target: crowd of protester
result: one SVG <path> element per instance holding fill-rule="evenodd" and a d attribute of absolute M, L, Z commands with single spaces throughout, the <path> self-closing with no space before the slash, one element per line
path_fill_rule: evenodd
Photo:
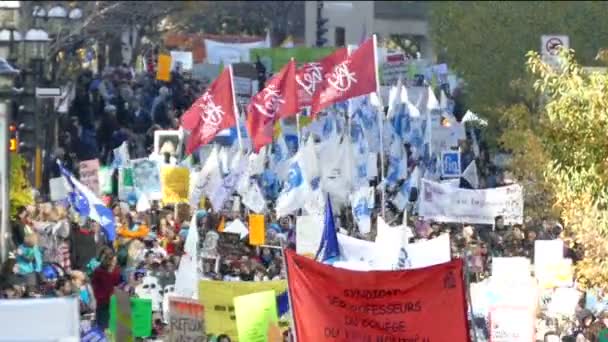
<path fill-rule="evenodd" d="M 279 219 L 268 214 L 266 218 L 266 246 L 249 246 L 244 239 L 221 231 L 228 223 L 237 219 L 247 225 L 246 213 L 243 208 L 216 213 L 208 208 L 190 211 L 196 218 L 196 227 L 190 227 L 190 217 L 178 217 L 174 207 L 162 207 L 155 201 L 147 212 L 136 212 L 135 203 L 118 202 L 116 191 L 106 202 L 112 207 L 117 223 L 117 239 L 111 243 L 98 223 L 79 217 L 71 210 L 66 202 L 47 203 L 48 179 L 61 176 L 55 162 L 58 158 L 73 174 L 78 174 L 78 161 L 97 159 L 104 165 L 112 164 L 112 151 L 127 140 L 131 159 L 147 157 L 152 153 L 155 130 L 178 129 L 180 116 L 203 91 L 203 85 L 174 71 L 170 83 L 158 82 L 150 72 L 136 75 L 127 67 L 107 68 L 99 77 L 85 71 L 76 82 L 75 94 L 68 115 L 62 118 L 60 146 L 46 159 L 43 187 L 35 205 L 19 208 L 12 224 L 12 246 L 8 261 L 2 267 L 0 275 L 0 295 L 6 299 L 69 296 L 79 297 L 83 317 L 93 317 L 101 328 L 108 328 L 111 295 L 117 285 L 134 296 L 145 275 L 156 276 L 162 288 L 175 284 L 176 272 L 189 229 L 196 229 L 199 236 L 200 272 L 203 279 L 231 281 L 260 281 L 282 279 L 286 276 L 280 246 L 295 248 L 295 215 Z M 471 282 L 479 281 L 490 276 L 492 258 L 502 256 L 523 256 L 533 259 L 534 241 L 538 239 L 554 239 L 560 236 L 562 228 L 559 223 L 548 218 L 539 222 L 527 220 L 523 225 L 506 226 L 499 216 L 493 226 L 454 225 L 420 221 L 413 215 L 408 215 L 408 226 L 413 227 L 413 242 L 450 233 L 453 256 L 466 258 Z M 504 171 L 492 163 L 487 149 L 483 145 L 476 156 L 467 141 L 461 148 L 463 160 L 477 160 L 481 188 L 506 185 Z M 359 234 L 348 207 L 336 213 L 339 231 L 362 239 L 373 240 L 375 228 L 369 235 Z M 581 310 L 580 320 L 570 329 L 580 328 L 586 337 L 601 326 L 606 327 L 606 318 L 587 315 Z M 399 224 L 403 214 L 387 203 L 389 224 Z M 163 331 L 162 319 L 157 319 L 152 336 L 161 336 Z M 579 257 L 575 250 L 569 249 L 564 254 L 575 262 Z M 216 341 L 230 341 L 228 336 L 217 336 Z M 375 210 L 372 219 L 374 223 L 379 210 Z"/>

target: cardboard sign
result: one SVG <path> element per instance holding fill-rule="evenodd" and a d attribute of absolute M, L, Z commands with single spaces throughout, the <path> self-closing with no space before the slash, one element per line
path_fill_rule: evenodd
<path fill-rule="evenodd" d="M 199 282 L 199 299 L 206 309 L 205 315 L 206 325 L 206 330 L 208 334 L 228 334 L 232 340 L 236 340 L 238 336 L 236 323 L 235 310 L 233 302 L 235 297 L 260 292 L 273 290 L 277 293 L 283 293 L 287 288 L 287 283 L 285 280 L 275 281 L 253 282 L 243 282 L 211 281 L 203 280 Z"/>
<path fill-rule="evenodd" d="M 79 167 L 79 175 L 81 183 L 90 189 L 93 193 L 98 195 L 100 194 L 99 179 L 99 173 L 100 165 L 98 159 L 91 160 L 85 161 L 80 162 Z"/>
<path fill-rule="evenodd" d="M 490 342 L 525 342 L 534 341 L 535 318 L 531 309 L 527 307 L 517 307 L 500 306 L 490 309 Z"/>
<path fill-rule="evenodd" d="M 162 200 L 164 204 L 188 203 L 189 177 L 189 169 L 187 168 L 168 166 L 164 166 L 161 170 Z"/>
<path fill-rule="evenodd" d="M 240 342 L 264 342 L 268 341 L 268 328 L 270 324 L 278 322 L 277 305 L 275 291 L 271 290 L 237 297 L 234 298 L 234 304 L 237 328 Z"/>
<path fill-rule="evenodd" d="M 206 337 L 205 329 L 204 306 L 197 301 L 191 299 L 176 297 L 171 297 L 169 300 L 169 342 L 178 342 L 187 341 L 200 342 L 205 341 Z"/>
<path fill-rule="evenodd" d="M 172 59 L 170 55 L 162 54 L 158 57 L 156 80 L 168 82 L 171 80 L 171 63 Z"/>

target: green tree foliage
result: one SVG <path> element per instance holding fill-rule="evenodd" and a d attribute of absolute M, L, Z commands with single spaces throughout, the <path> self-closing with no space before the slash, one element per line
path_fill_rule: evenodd
<path fill-rule="evenodd" d="M 21 155 L 13 154 L 10 159 L 10 167 L 11 165 L 9 182 L 10 190 L 10 199 L 11 217 L 15 216 L 18 207 L 30 205 L 34 203 L 32 188 L 27 177 L 27 162 Z"/>
<path fill-rule="evenodd" d="M 524 61 L 526 52 L 532 50 L 537 52 L 540 48 L 540 37 L 544 34 L 565 34 L 570 36 L 570 47 L 577 51 L 577 56 L 583 65 L 593 65 L 595 56 L 608 39 L 608 26 L 597 24 L 608 21 L 608 2 L 577 1 L 473 1 L 445 1 L 431 3 L 430 28 L 435 51 L 442 56 L 446 61 L 466 82 L 465 103 L 472 110 L 494 120 L 503 114 L 498 108 L 518 102 L 519 92 L 510 87 L 512 81 L 525 77 Z"/>
<path fill-rule="evenodd" d="M 608 246 L 605 242 L 608 236 L 608 142 L 605 137 L 608 126 L 608 73 L 588 72 L 575 62 L 572 51 L 564 51 L 562 69 L 556 70 L 543 63 L 539 55 L 533 51 L 528 54 L 527 67 L 534 79 L 534 87 L 542 105 L 536 112 L 523 105 L 510 106 L 505 112 L 505 132 L 502 136 L 502 141 L 513 153 L 514 163 L 511 167 L 526 187 L 526 211 L 554 209 L 564 223 L 566 240 L 584 254 L 583 258 L 576 266 L 577 278 L 582 285 L 589 287 L 602 287 L 608 290 Z"/>

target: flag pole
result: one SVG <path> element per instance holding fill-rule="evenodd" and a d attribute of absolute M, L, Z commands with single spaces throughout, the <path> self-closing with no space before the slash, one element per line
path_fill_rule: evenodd
<path fill-rule="evenodd" d="M 380 180 L 379 184 L 382 184 L 381 191 L 381 214 L 385 219 L 385 199 L 386 193 L 384 181 L 385 180 L 384 161 L 384 138 L 383 134 L 384 114 L 384 108 L 382 104 L 382 100 L 380 92 L 380 84 L 378 72 L 378 52 L 377 35 L 375 34 L 372 36 L 374 48 L 374 70 L 376 78 L 376 93 L 379 103 L 378 114 L 378 121 L 380 137 L 380 161 L 381 165 L 380 170 Z"/>
<path fill-rule="evenodd" d="M 229 70 L 231 82 L 231 88 L 234 110 L 235 116 L 235 120 L 237 133 L 237 137 L 240 151 L 243 151 L 243 147 L 240 126 L 240 113 L 239 108 L 236 101 L 236 95 L 234 87 L 234 81 L 233 68 L 231 63 L 229 66 Z"/>
<path fill-rule="evenodd" d="M 291 333 L 293 337 L 293 342 L 297 342 L 297 336 L 294 317 L 293 318 L 294 310 L 291 295 L 291 291 L 289 287 L 289 274 L 285 254 L 286 250 L 285 243 L 280 239 L 280 244 L 282 252 L 282 261 L 285 272 L 286 279 L 287 285 L 287 294 L 289 306 L 290 325 Z"/>

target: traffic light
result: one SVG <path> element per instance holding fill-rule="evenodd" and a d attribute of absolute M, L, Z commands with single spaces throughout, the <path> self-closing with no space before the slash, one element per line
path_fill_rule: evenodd
<path fill-rule="evenodd" d="M 9 152 L 14 153 L 18 152 L 18 145 L 17 130 L 17 126 L 13 123 L 9 125 Z"/>
<path fill-rule="evenodd" d="M 18 113 L 16 117 L 20 122 L 16 127 L 16 136 L 18 144 L 17 147 L 17 151 L 21 153 L 29 153 L 34 151 L 36 147 L 36 143 L 37 139 L 36 135 L 34 121 L 35 123 L 35 115 L 34 111 L 28 109 L 23 105 L 18 106 Z"/>
<path fill-rule="evenodd" d="M 317 18 L 316 22 L 317 26 L 316 35 L 316 47 L 320 47 L 324 46 L 327 42 L 325 36 L 328 31 L 326 25 L 329 20 L 322 17 L 323 3 L 322 1 L 318 1 L 317 10 Z"/>

